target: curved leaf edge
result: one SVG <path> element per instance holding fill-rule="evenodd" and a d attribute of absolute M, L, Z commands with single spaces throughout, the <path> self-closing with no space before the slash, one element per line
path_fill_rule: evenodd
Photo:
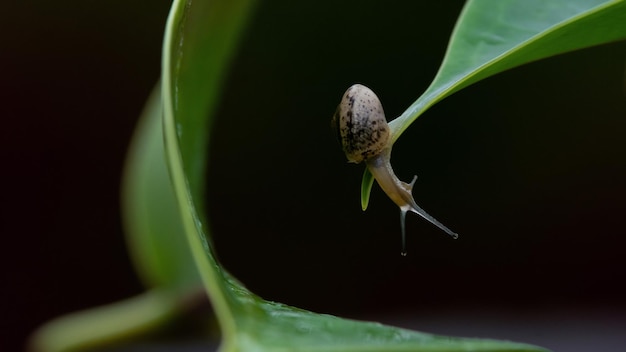
<path fill-rule="evenodd" d="M 565 31 L 572 25 L 589 18 L 609 12 L 619 14 L 620 7 L 626 11 L 626 0 L 611 0 L 561 22 L 557 23 L 543 31 L 534 35 L 497 56 L 475 68 L 463 73 L 457 74 L 458 78 L 449 82 L 441 83 L 442 77 L 451 59 L 449 52 L 455 43 L 455 39 L 463 23 L 463 16 L 467 13 L 470 6 L 477 1 L 473 0 L 466 4 L 452 33 L 448 50 L 436 75 L 431 84 L 422 95 L 397 118 L 390 122 L 390 127 L 392 131 L 392 139 L 394 143 L 410 125 L 430 107 L 456 92 L 482 80 L 510 69 L 554 56 L 599 45 L 618 40 L 626 39 L 626 25 L 620 37 L 609 36 L 605 39 L 572 47 L 556 52 L 549 52 L 542 55 L 529 56 L 529 59 L 515 62 L 509 66 L 505 64 L 500 67 L 495 67 L 503 61 L 523 52 L 532 45 L 536 46 L 540 41 L 548 39 Z"/>
<path fill-rule="evenodd" d="M 163 44 L 162 59 L 162 80 L 163 126 L 166 157 L 171 180 L 178 203 L 179 211 L 186 238 L 190 246 L 195 263 L 211 302 L 225 340 L 234 335 L 236 330 L 235 320 L 231 309 L 232 301 L 227 295 L 221 268 L 212 254 L 210 247 L 201 229 L 201 222 L 197 213 L 184 171 L 181 150 L 179 144 L 174 108 L 178 83 L 175 78 L 181 66 L 183 42 L 183 27 L 192 1 L 174 0 L 167 20 Z"/>

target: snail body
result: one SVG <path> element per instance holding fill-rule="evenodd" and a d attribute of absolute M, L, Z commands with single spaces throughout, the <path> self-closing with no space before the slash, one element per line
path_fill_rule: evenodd
<path fill-rule="evenodd" d="M 454 238 L 458 238 L 458 235 L 436 220 L 417 205 L 412 195 L 412 189 L 417 177 L 416 175 L 410 183 L 401 182 L 393 171 L 390 161 L 392 145 L 391 131 L 385 117 L 381 102 L 372 90 L 360 84 L 356 84 L 347 89 L 333 117 L 332 124 L 335 129 L 344 152 L 349 162 L 354 163 L 364 162 L 382 189 L 400 209 L 401 217 L 402 243 L 402 255 L 406 255 L 405 217 L 407 212 L 414 212 L 430 222 Z"/>

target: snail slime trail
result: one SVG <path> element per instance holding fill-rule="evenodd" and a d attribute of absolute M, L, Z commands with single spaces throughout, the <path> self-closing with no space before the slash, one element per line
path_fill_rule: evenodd
<path fill-rule="evenodd" d="M 391 132 L 385 117 L 381 102 L 372 90 L 360 84 L 356 84 L 347 89 L 333 116 L 332 123 L 349 163 L 359 163 L 364 161 L 367 167 L 382 189 L 394 203 L 398 205 L 400 209 L 402 244 L 401 255 L 406 256 L 406 239 L 405 220 L 407 211 L 416 213 L 448 234 L 455 239 L 459 236 L 437 220 L 436 220 L 417 205 L 412 195 L 412 189 L 417 179 L 416 175 L 410 183 L 401 182 L 395 174 L 391 166 L 390 160 L 392 145 Z"/>

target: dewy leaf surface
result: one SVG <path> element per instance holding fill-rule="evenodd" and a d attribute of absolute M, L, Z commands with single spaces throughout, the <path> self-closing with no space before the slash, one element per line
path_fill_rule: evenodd
<path fill-rule="evenodd" d="M 626 3 L 622 0 L 613 1 L 601 0 L 470 0 L 465 5 L 451 37 L 445 57 L 435 78 L 427 90 L 400 116 L 390 123 L 394 141 L 426 110 L 434 104 L 457 91 L 492 75 L 523 64 L 570 51 L 626 38 Z M 366 208 L 373 179 L 364 177 L 361 194 L 362 205 Z"/>
<path fill-rule="evenodd" d="M 222 350 L 229 351 L 465 351 L 541 351 L 542 349 L 529 345 L 502 341 L 443 337 L 386 326 L 375 323 L 353 321 L 310 312 L 261 299 L 249 291 L 222 269 L 214 254 L 204 211 L 203 196 L 203 183 L 210 126 L 222 79 L 239 34 L 252 5 L 250 0 L 199 1 L 174 1 L 166 31 L 162 79 L 163 85 L 164 133 L 168 163 L 184 229 L 197 266 L 214 307 L 222 332 Z"/>

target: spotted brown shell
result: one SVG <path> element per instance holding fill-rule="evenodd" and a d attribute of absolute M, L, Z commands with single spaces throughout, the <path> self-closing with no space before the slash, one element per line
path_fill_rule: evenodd
<path fill-rule="evenodd" d="M 349 162 L 358 163 L 380 154 L 388 145 L 390 138 L 390 131 L 384 113 L 381 102 L 373 91 L 365 86 L 356 84 L 347 89 L 333 117 L 332 124 L 336 131 L 339 140 L 346 156 Z"/>

